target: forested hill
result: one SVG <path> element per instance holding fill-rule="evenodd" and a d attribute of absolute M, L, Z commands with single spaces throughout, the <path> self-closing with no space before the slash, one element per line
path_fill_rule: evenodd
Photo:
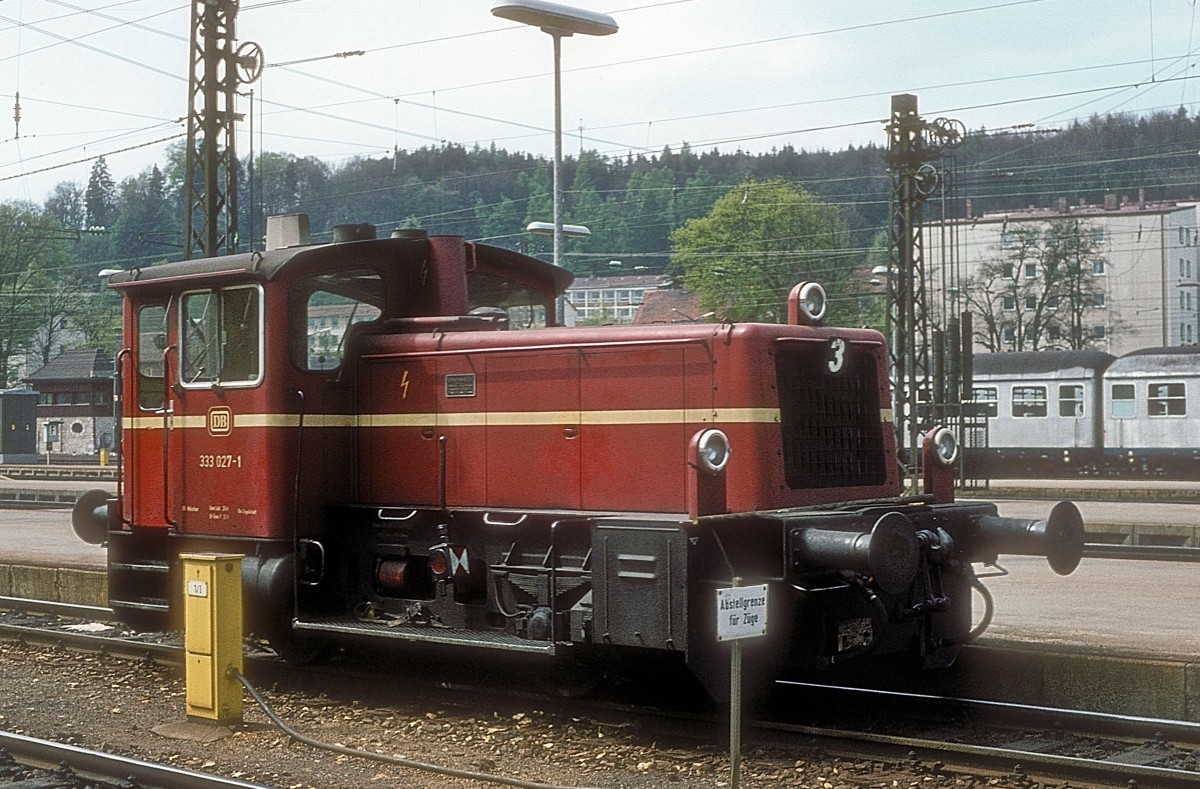
<path fill-rule="evenodd" d="M 635 155 L 604 158 L 590 151 L 568 156 L 563 171 L 565 222 L 589 226 L 593 236 L 568 244 L 568 263 L 580 273 L 617 268 L 664 266 L 672 229 L 707 212 L 719 197 L 747 178 L 789 180 L 841 208 L 853 233 L 852 248 L 866 249 L 879 229 L 886 227 L 888 191 L 883 128 L 880 144 L 835 151 L 802 151 L 789 146 L 763 154 L 693 150 L 686 145 L 651 156 Z M 312 215 L 314 228 L 327 230 L 339 222 L 370 221 L 383 227 L 416 226 L 543 253 L 548 243 L 521 233 L 527 222 L 551 219 L 549 164 L 546 160 L 494 148 L 472 149 L 450 147 L 399 152 L 395 158 L 357 159 L 334 168 L 310 159 L 272 155 L 260 169 L 265 213 L 305 210 Z M 1200 162 L 1200 119 L 1183 110 L 1140 118 L 1128 116 L 1093 117 L 1053 132 L 999 133 L 977 130 L 941 160 L 954 187 L 947 210 L 961 216 L 970 197 L 974 213 L 1052 204 L 1060 197 L 1099 203 L 1110 191 L 1135 196 L 1141 188 L 1148 199 L 1193 199 Z"/>
<path fill-rule="evenodd" d="M 589 226 L 592 237 L 568 242 L 567 264 L 579 273 L 661 267 L 666 265 L 671 231 L 692 218 L 705 215 L 719 198 L 747 178 L 788 180 L 841 209 L 852 234 L 851 249 L 866 249 L 887 220 L 888 188 L 882 124 L 879 144 L 834 151 L 782 148 L 763 154 L 671 147 L 657 154 L 602 157 L 591 150 L 569 155 L 563 165 L 564 222 Z M 418 227 L 542 254 L 550 249 L 548 240 L 523 233 L 529 221 L 551 220 L 550 165 L 546 159 L 500 149 L 447 145 L 334 164 L 280 153 L 266 153 L 243 166 L 240 229 L 243 240 L 262 237 L 265 214 L 308 212 L 317 239 L 325 237 L 336 223 L 371 222 L 385 231 L 398 227 Z M 937 201 L 936 209 L 962 215 L 969 197 L 973 213 L 1053 204 L 1059 198 L 1100 202 L 1109 191 L 1136 197 L 1140 188 L 1150 200 L 1193 198 L 1200 161 L 1200 119 L 1182 110 L 1145 117 L 1106 116 L 1072 124 L 1056 132 L 998 133 L 976 130 L 940 162 L 949 171 L 952 201 Z M 107 235 L 80 247 L 85 258 L 108 265 L 155 261 L 179 246 L 183 213 L 180 200 L 181 149 L 161 169 L 115 183 L 100 159 L 88 185 L 61 183 L 44 207 L 69 229 L 104 227 Z"/>

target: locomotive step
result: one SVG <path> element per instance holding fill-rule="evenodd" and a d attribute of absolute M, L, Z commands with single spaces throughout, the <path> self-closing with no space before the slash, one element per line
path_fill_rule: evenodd
<path fill-rule="evenodd" d="M 109 607 L 115 609 L 129 609 L 152 612 L 168 613 L 170 609 L 169 605 L 165 600 L 152 598 L 119 599 L 109 598 Z"/>
<path fill-rule="evenodd" d="M 293 628 L 299 631 L 394 639 L 458 646 L 476 647 L 506 651 L 551 655 L 557 654 L 557 643 L 550 641 L 535 641 L 504 633 L 493 633 L 423 624 L 419 625 L 409 624 L 394 625 L 384 621 L 363 621 L 353 616 L 338 616 L 294 621 Z"/>

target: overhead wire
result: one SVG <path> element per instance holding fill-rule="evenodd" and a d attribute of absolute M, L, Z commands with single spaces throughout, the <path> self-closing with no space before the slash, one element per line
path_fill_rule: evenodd
<path fill-rule="evenodd" d="M 1003 3 L 969 9 L 960 9 L 955 12 L 945 12 L 938 14 L 913 16 L 895 20 L 886 20 L 878 22 L 852 26 L 823 31 L 817 31 L 801 34 L 801 36 L 807 36 L 851 30 L 917 20 L 923 20 L 937 16 L 949 15 L 953 13 L 963 13 L 1022 5 L 1032 2 L 1039 2 L 1043 0 L 1020 0 L 1019 2 Z M 807 129 L 797 129 L 781 132 L 774 132 L 763 135 L 728 137 L 713 141 L 707 141 L 699 144 L 729 144 L 737 142 L 742 142 L 774 136 L 779 136 L 787 134 L 802 134 L 813 131 L 862 125 L 881 122 L 882 118 L 873 118 L 869 120 L 855 122 L 848 124 L 839 124 L 814 127 Z M 710 48 L 703 48 L 681 53 L 668 53 L 652 57 L 657 58 L 687 55 L 706 51 Z M 734 42 L 739 46 L 747 46 L 757 43 L 767 43 L 790 37 L 778 37 L 755 42 Z M 262 3 L 247 7 L 243 10 L 247 10 L 281 4 L 282 3 Z M 992 102 L 986 104 L 972 105 L 976 108 L 996 106 L 1009 102 Z M 366 128 L 382 129 L 382 125 L 373 124 L 367 124 Z M 1023 100 L 1034 100 L 1048 97 L 1027 97 Z M 471 115 L 487 120 L 487 117 L 476 114 Z M 441 88 L 440 91 L 453 90 L 453 88 Z M 58 3 L 67 7 L 73 7 L 65 3 Z M 1054 96 L 1069 95 L 1071 94 L 1054 94 Z M 715 48 L 722 49 L 733 44 Z M 441 107 L 441 111 L 447 111 L 445 107 Z M 622 65 L 617 63 L 608 65 Z M 345 120 L 343 117 L 338 120 Z M 535 130 L 539 130 L 531 126 Z"/>

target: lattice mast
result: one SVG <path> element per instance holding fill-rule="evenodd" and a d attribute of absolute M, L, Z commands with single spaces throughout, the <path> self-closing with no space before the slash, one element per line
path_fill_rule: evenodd
<path fill-rule="evenodd" d="M 928 197 L 946 184 L 941 171 L 929 162 L 940 158 L 945 149 L 960 144 L 964 135 L 961 123 L 940 118 L 928 124 L 918 115 L 917 98 L 909 93 L 892 96 L 891 114 L 887 130 L 889 142 L 886 158 L 890 183 L 889 262 L 887 282 L 887 330 L 889 334 L 893 392 L 893 417 L 897 432 L 897 448 L 906 465 L 907 489 L 915 494 L 921 484 L 919 463 L 922 432 L 936 420 L 944 425 L 956 416 L 959 397 L 958 386 L 945 384 L 958 379 L 958 320 L 950 320 L 949 333 L 953 340 L 947 349 L 945 328 L 935 325 L 939 318 L 930 313 L 938 301 L 930 294 L 930 278 L 924 255 L 924 209 Z M 944 289 L 950 286 L 944 271 L 938 284 Z"/>
<path fill-rule="evenodd" d="M 262 53 L 257 44 L 246 43 L 235 51 L 235 22 L 240 0 L 192 0 L 190 51 L 189 104 L 185 174 L 185 258 L 214 256 L 238 251 L 238 164 L 235 141 L 235 124 L 241 117 L 234 111 L 238 86 L 257 80 L 263 66 Z"/>

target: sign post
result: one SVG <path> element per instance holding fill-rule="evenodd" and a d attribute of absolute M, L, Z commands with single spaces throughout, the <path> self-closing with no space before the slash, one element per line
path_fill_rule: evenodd
<path fill-rule="evenodd" d="M 732 588 L 717 589 L 717 641 L 731 641 L 730 734 L 731 789 L 738 789 L 740 780 L 742 688 L 742 640 L 766 635 L 768 586 L 764 584 L 746 587 L 741 586 L 742 579 L 735 576 L 732 580 Z"/>

